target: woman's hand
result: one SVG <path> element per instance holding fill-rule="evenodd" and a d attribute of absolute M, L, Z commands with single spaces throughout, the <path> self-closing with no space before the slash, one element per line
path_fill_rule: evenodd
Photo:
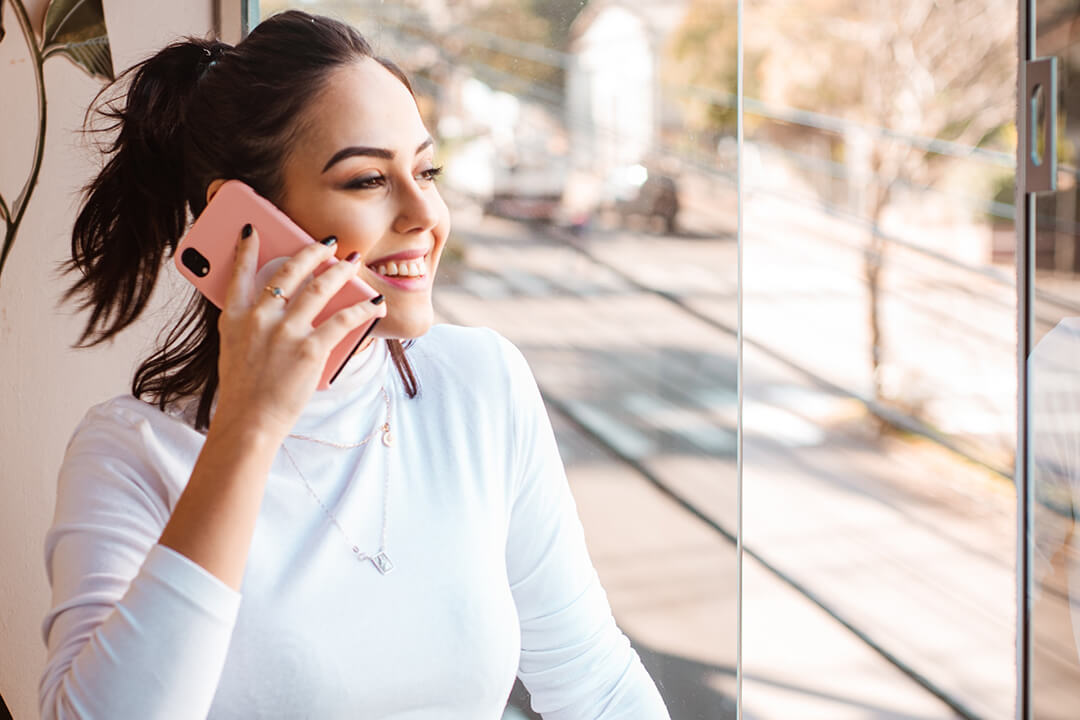
<path fill-rule="evenodd" d="M 317 386 L 331 351 L 349 332 L 372 318 L 385 315 L 385 305 L 363 302 L 342 309 L 313 329 L 312 323 L 332 297 L 357 271 L 353 262 L 337 262 L 306 284 L 312 272 L 333 255 L 332 245 L 313 243 L 282 264 L 269 283 L 282 289 L 286 301 L 255 285 L 259 238 L 254 231 L 238 243 L 237 258 L 218 325 L 220 334 L 218 403 L 205 442 L 186 485 L 159 540 L 236 589 L 240 589 L 258 513 L 273 460 L 279 448 Z"/>
<path fill-rule="evenodd" d="M 281 266 L 268 284 L 282 289 L 284 297 L 276 297 L 255 283 L 259 238 L 254 229 L 238 243 L 236 262 L 218 324 L 220 337 L 218 402 L 214 417 L 283 439 L 287 435 L 318 385 L 332 349 L 350 332 L 372 318 L 386 316 L 386 305 L 363 302 L 342 309 L 313 329 L 312 322 L 338 290 L 356 273 L 355 257 L 336 263 L 304 285 L 316 268 L 334 255 L 335 242 L 309 244 Z"/>

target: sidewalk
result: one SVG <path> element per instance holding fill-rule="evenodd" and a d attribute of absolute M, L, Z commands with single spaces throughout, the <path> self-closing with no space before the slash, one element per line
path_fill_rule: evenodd
<path fill-rule="evenodd" d="M 979 469 L 910 439 L 869 436 L 860 408 L 747 351 L 745 361 L 757 380 L 746 388 L 745 543 L 786 580 L 749 558 L 744 565 L 744 716 L 763 719 L 955 718 L 951 711 L 791 585 L 799 582 L 829 607 L 982 718 L 1011 718 L 1014 627 L 1010 498 Z M 729 537 L 735 535 L 735 339 L 539 232 L 510 221 L 458 218 L 455 232 L 465 245 L 465 262 L 447 267 L 436 292 L 437 311 L 449 321 L 496 328 L 523 349 L 549 402 L 592 551 L 618 619 L 672 699 L 674 717 L 732 717 L 735 655 L 735 552 Z M 628 236 L 603 238 L 596 252 L 627 265 L 652 268 L 655 283 L 709 299 L 734 317 L 733 241 Z M 705 523 L 660 491 L 627 461 L 660 480 L 704 513 Z M 621 457 L 615 459 L 595 442 L 599 439 Z M 657 249 L 666 251 L 667 263 L 656 263 Z"/>

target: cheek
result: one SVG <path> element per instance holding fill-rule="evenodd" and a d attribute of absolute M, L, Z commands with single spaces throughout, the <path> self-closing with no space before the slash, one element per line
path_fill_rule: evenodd
<path fill-rule="evenodd" d="M 335 216 L 326 218 L 327 225 L 333 227 L 327 233 L 338 235 L 338 255 L 343 256 L 353 251 L 359 252 L 362 256 L 366 256 L 386 233 L 390 222 L 386 214 L 373 207 L 353 207 Z"/>
<path fill-rule="evenodd" d="M 375 218 L 369 217 L 371 213 L 342 202 L 312 194 L 306 197 L 292 197 L 288 206 L 281 207 L 301 228 L 317 241 L 334 234 L 338 239 L 336 254 L 341 258 L 356 249 L 362 253 L 371 243 L 368 228 L 372 228 Z"/>

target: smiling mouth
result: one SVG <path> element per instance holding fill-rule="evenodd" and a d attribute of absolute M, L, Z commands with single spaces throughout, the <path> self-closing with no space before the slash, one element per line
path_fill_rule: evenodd
<path fill-rule="evenodd" d="M 413 260 L 408 260 L 381 262 L 376 265 L 368 265 L 367 267 L 378 275 L 388 278 L 422 278 L 428 274 L 428 269 L 426 256 Z"/>

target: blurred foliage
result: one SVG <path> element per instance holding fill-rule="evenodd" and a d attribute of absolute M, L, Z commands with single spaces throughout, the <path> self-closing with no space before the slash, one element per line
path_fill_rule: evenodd
<path fill-rule="evenodd" d="M 571 27 L 580 10 L 585 6 L 587 0 L 495 0 L 487 4 L 475 3 L 461 3 L 454 11 L 455 17 L 461 24 L 499 37 L 503 47 L 496 48 L 465 40 L 458 47 L 458 60 L 469 64 L 486 66 L 506 74 L 506 82 L 519 88 L 503 87 L 511 91 L 534 84 L 542 85 L 560 92 L 564 85 L 565 69 L 556 62 L 544 62 L 524 56 L 530 54 L 528 47 L 523 46 L 519 53 L 512 46 L 516 42 L 565 52 Z M 452 38 L 446 38 L 452 45 L 457 45 Z"/>
<path fill-rule="evenodd" d="M 461 23 L 507 40 L 550 48 L 553 31 L 549 19 L 536 11 L 534 0 L 499 0 L 486 6 L 470 8 L 462 14 Z M 526 91 L 531 83 L 561 88 L 562 73 L 560 68 L 519 55 L 513 50 L 489 47 L 460 38 L 447 38 L 448 47 L 456 51 L 458 61 L 473 66 L 485 66 L 506 74 L 504 89 L 510 91 Z"/>
<path fill-rule="evenodd" d="M 1012 121 L 1015 68 L 1015 3 L 999 0 L 763 0 L 745 7 L 744 95 L 778 106 L 805 109 L 910 134 L 994 147 L 1009 135 L 1000 131 Z M 735 125 L 735 103 L 723 99 L 736 93 L 736 5 L 707 0 L 692 0 L 688 13 L 669 46 L 665 82 L 673 87 L 690 84 L 681 101 L 691 124 L 725 131 Z M 882 163 L 901 174 L 913 166 L 898 160 Z M 754 129 L 753 113 L 746 113 L 747 129 Z M 819 132 L 805 127 L 808 136 Z"/>
<path fill-rule="evenodd" d="M 542 17 L 547 18 L 550 28 L 550 47 L 561 50 L 565 50 L 568 42 L 571 27 L 583 8 L 588 4 L 588 0 L 532 0 L 532 5 L 535 13 Z"/>
<path fill-rule="evenodd" d="M 290 7 L 342 18 L 370 32 L 373 25 L 389 29 L 400 40 L 407 38 L 417 48 L 425 46 L 438 52 L 415 53 L 394 59 L 411 74 L 421 75 L 437 85 L 445 78 L 446 64 L 475 68 L 478 76 L 491 86 L 508 92 L 529 95 L 536 89 L 549 96 L 562 94 L 564 75 L 560 54 L 565 52 L 572 24 L 588 0 L 446 0 L 442 2 L 423 0 L 401 0 L 392 5 L 374 0 L 324 0 L 320 2 L 298 3 L 293 0 L 262 0 L 260 11 L 263 17 Z"/>
<path fill-rule="evenodd" d="M 666 94 L 675 96 L 683 109 L 687 125 L 692 130 L 733 134 L 736 123 L 735 95 L 737 90 L 737 8 L 734 2 L 720 3 L 713 0 L 693 0 L 682 22 L 665 49 L 661 75 Z M 752 96 L 754 92 L 749 86 L 745 93 Z"/>

